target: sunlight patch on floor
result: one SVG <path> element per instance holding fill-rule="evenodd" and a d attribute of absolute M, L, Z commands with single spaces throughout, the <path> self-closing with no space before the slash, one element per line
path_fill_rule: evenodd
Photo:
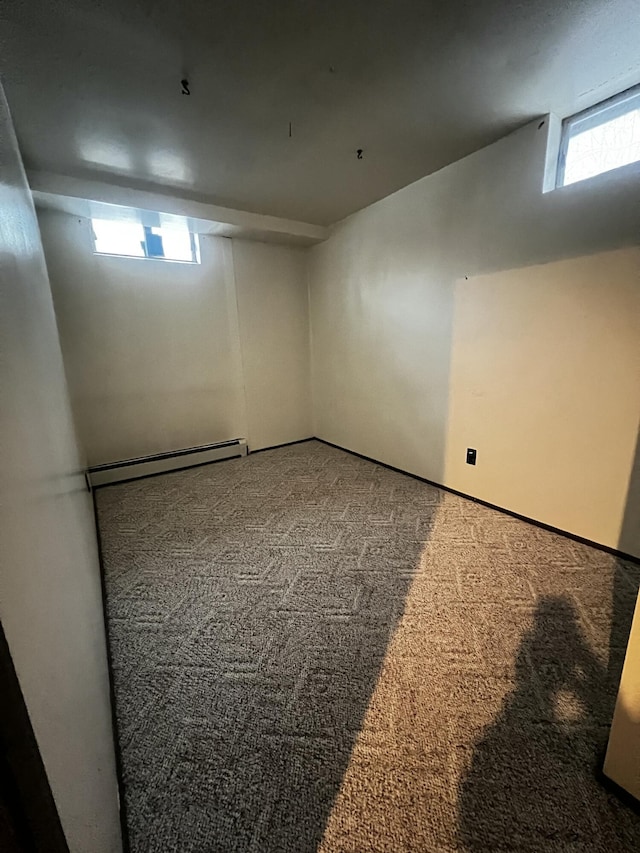
<path fill-rule="evenodd" d="M 498 638 L 490 629 L 496 606 L 492 601 L 476 601 L 478 580 L 489 567 L 473 539 L 473 525 L 464 530 L 459 500 L 446 497 L 437 509 L 429 543 L 423 549 L 407 596 L 404 613 L 392 638 L 342 785 L 327 824 L 319 852 L 359 851 L 457 850 L 456 831 L 457 788 L 469 765 L 474 741 L 497 714 L 509 689 L 519 640 L 532 622 L 530 615 L 520 610 L 522 618 Z M 459 531 L 460 566 L 452 566 L 451 539 Z M 491 660 L 492 645 L 500 649 L 502 665 L 497 668 L 495 654 Z M 524 593 L 531 607 L 532 593 L 528 588 Z"/>

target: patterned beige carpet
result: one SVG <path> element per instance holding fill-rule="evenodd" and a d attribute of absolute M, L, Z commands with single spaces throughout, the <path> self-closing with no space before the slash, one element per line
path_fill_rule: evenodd
<path fill-rule="evenodd" d="M 602 756 L 640 568 L 322 444 L 311 442 L 200 468 L 102 489 L 97 494 L 128 818 L 133 853 L 351 851 L 640 851 L 640 818 L 602 789 L 595 774 Z"/>

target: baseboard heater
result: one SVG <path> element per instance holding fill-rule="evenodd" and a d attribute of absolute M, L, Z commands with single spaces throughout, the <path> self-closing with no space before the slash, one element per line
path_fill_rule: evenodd
<path fill-rule="evenodd" d="M 90 467 L 87 472 L 88 483 L 92 487 L 163 473 L 247 454 L 247 444 L 245 439 L 236 439 L 228 441 L 205 445 Z"/>

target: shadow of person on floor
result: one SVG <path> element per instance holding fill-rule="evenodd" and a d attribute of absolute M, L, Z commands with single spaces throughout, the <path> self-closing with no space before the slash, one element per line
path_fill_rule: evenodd
<path fill-rule="evenodd" d="M 640 821 L 630 813 L 625 814 L 597 780 L 615 696 L 606 666 L 592 651 L 582 629 L 574 601 L 568 596 L 541 597 L 534 615 L 534 625 L 521 641 L 516 661 L 516 688 L 505 700 L 501 712 L 476 745 L 468 774 L 460 783 L 458 805 L 458 834 L 461 847 L 469 851 L 606 849 L 606 842 L 618 849 L 640 839 Z M 612 622 L 620 632 L 629 621 L 619 614 Z"/>

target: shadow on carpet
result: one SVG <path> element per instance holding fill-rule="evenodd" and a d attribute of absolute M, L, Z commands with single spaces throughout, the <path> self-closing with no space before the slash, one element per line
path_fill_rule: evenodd
<path fill-rule="evenodd" d="M 539 600 L 532 629 L 524 636 L 516 656 L 516 688 L 508 695 L 500 713 L 475 746 L 469 774 L 460 783 L 458 806 L 460 847 L 469 851 L 590 851 L 637 850 L 640 835 L 637 816 L 601 786 L 600 772 L 635 601 L 635 585 L 630 576 L 633 566 L 618 562 L 613 591 L 614 611 L 611 623 L 609 670 L 594 653 L 583 630 L 575 604 L 569 597 L 547 596 Z"/>

